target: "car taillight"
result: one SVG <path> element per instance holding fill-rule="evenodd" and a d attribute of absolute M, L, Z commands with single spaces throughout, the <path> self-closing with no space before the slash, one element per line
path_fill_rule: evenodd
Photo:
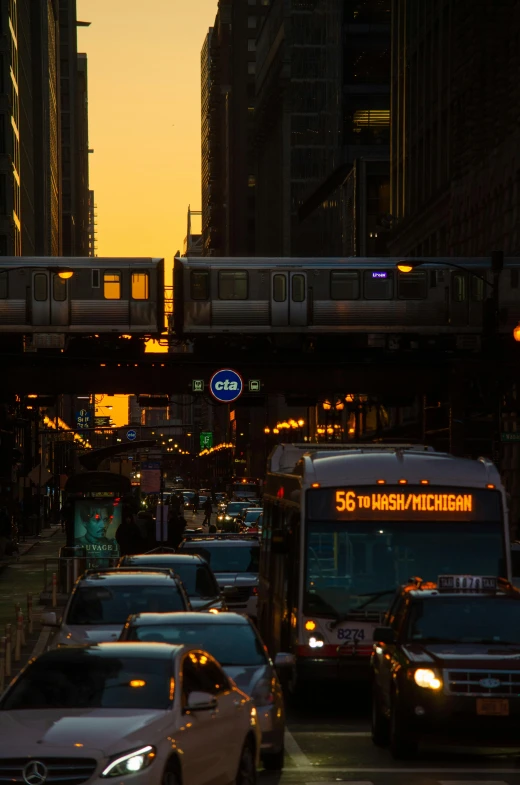
<path fill-rule="evenodd" d="M 258 594 L 258 587 L 256 586 L 255 585 L 252 589 L 252 595 L 257 596 Z"/>

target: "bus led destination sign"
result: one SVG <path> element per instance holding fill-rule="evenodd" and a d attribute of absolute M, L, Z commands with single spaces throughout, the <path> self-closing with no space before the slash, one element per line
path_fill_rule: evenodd
<path fill-rule="evenodd" d="M 471 513 L 473 509 L 473 495 L 469 493 L 462 494 L 450 493 L 379 493 L 365 494 L 351 490 L 337 490 L 336 495 L 336 509 L 340 512 L 353 512 L 357 510 L 389 511 L 452 512 L 464 512 Z"/>
<path fill-rule="evenodd" d="M 367 521 L 421 521 L 432 520 L 443 521 L 500 521 L 502 514 L 500 493 L 495 490 L 438 486 L 391 486 L 371 485 L 354 487 L 313 489 L 308 492 L 307 513 L 310 520 Z"/>

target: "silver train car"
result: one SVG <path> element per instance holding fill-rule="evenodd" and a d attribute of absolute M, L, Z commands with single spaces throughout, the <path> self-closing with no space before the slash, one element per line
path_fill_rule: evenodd
<path fill-rule="evenodd" d="M 342 344 L 383 346 L 388 344 L 389 336 L 401 336 L 410 343 L 416 335 L 426 339 L 439 336 L 452 337 L 448 344 L 477 350 L 485 319 L 484 314 L 493 279 L 490 258 L 447 258 L 444 265 L 441 258 L 414 259 L 415 268 L 405 274 L 397 270 L 398 258 L 197 258 L 179 257 L 174 260 L 174 330 L 179 338 L 192 339 L 238 334 L 246 336 L 342 336 Z M 501 311 L 500 332 L 511 334 L 520 319 L 519 258 L 506 258 L 500 277 L 499 296 Z M 450 268 L 447 263 L 461 265 L 467 271 Z"/>
<path fill-rule="evenodd" d="M 123 334 L 134 337 L 157 336 L 164 331 L 164 260 L 156 258 L 128 258 L 4 257 L 0 262 L 0 336 L 23 334 L 41 345 L 62 346 L 64 337 L 79 336 L 112 337 Z"/>

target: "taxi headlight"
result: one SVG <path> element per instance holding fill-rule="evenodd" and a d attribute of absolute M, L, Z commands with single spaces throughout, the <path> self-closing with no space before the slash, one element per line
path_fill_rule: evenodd
<path fill-rule="evenodd" d="M 156 754 L 155 748 L 149 745 L 118 756 L 111 761 L 101 773 L 101 777 L 117 777 L 139 772 L 150 765 L 155 758 Z"/>
<path fill-rule="evenodd" d="M 419 669 L 414 672 L 414 680 L 417 685 L 423 688 L 437 690 L 442 687 L 442 681 L 432 669 Z"/>

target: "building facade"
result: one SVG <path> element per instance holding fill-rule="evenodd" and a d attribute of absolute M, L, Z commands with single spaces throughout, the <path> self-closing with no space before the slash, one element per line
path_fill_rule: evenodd
<path fill-rule="evenodd" d="M 268 9 L 268 3 L 263 0 L 220 0 L 214 25 L 206 36 L 201 55 L 202 133 L 202 235 L 204 255 L 235 256 L 239 255 L 252 256 L 255 250 L 255 202 L 256 198 L 255 153 L 255 103 L 256 41 L 262 20 Z"/>
<path fill-rule="evenodd" d="M 520 23 L 520 2 L 503 0 L 493 3 L 493 14 L 483 14 L 480 7 L 466 0 L 393 0 L 392 35 L 392 132 L 391 155 L 391 210 L 394 226 L 390 251 L 398 254 L 475 256 L 488 255 L 495 249 L 503 250 L 506 255 L 517 255 L 520 250 L 518 219 L 520 204 L 520 133 L 515 110 L 520 92 L 518 80 L 519 54 L 517 30 Z"/>

